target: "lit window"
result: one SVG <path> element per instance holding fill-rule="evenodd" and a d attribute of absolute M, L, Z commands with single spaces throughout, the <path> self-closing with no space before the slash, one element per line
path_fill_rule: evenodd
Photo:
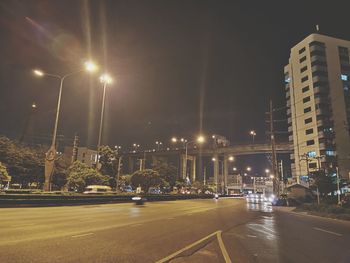
<path fill-rule="evenodd" d="M 290 83 L 290 77 L 286 77 L 285 80 L 286 83 Z"/>
<path fill-rule="evenodd" d="M 335 151 L 327 150 L 326 153 L 327 156 L 335 156 Z"/>
<path fill-rule="evenodd" d="M 310 151 L 307 153 L 308 157 L 316 157 L 316 152 L 314 151 Z"/>
<path fill-rule="evenodd" d="M 341 80 L 346 81 L 348 81 L 348 76 L 344 74 L 341 74 Z"/>

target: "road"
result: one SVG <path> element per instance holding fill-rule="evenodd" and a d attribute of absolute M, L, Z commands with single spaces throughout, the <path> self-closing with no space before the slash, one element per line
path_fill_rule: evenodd
<path fill-rule="evenodd" d="M 144 206 L 137 206 L 133 204 L 113 204 L 81 206 L 28 208 L 0 208 L 0 262 L 134 262 L 223 262 L 350 262 L 350 222 L 340 221 L 298 214 L 282 210 L 276 210 L 265 204 L 248 203 L 243 199 L 221 199 L 217 200 L 192 200 L 148 203 Z"/>

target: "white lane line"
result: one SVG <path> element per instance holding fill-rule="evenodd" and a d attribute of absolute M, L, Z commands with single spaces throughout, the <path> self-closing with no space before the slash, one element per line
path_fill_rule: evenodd
<path fill-rule="evenodd" d="M 332 231 L 327 230 L 315 227 L 312 229 L 316 230 L 331 234 L 338 236 L 342 236 L 343 235 Z"/>
<path fill-rule="evenodd" d="M 76 235 L 70 236 L 73 238 L 77 238 L 87 236 L 95 234 L 93 233 L 88 233 L 84 234 Z"/>
<path fill-rule="evenodd" d="M 253 235 L 249 235 L 248 233 L 247 237 L 257 238 L 256 237 L 258 236 Z"/>

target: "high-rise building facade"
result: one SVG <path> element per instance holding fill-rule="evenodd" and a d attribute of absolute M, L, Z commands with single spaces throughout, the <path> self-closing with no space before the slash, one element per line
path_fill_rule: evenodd
<path fill-rule="evenodd" d="M 350 121 L 350 65 L 349 61 L 350 47 L 350 41 L 343 40 L 319 34 L 311 34 L 292 48 L 288 64 L 284 69 L 287 106 L 289 141 L 294 144 L 294 152 L 291 156 L 293 177 L 299 182 L 300 178 L 320 168 L 325 169 L 330 173 L 335 172 L 337 166 L 342 179 L 350 179 L 350 131 L 349 127 Z"/>

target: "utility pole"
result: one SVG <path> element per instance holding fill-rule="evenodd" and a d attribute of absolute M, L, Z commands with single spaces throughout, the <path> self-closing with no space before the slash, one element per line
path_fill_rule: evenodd
<path fill-rule="evenodd" d="M 339 177 L 339 173 L 338 166 L 336 166 L 337 183 L 337 191 L 338 201 L 338 205 L 341 205 L 340 192 Z"/>
<path fill-rule="evenodd" d="M 79 137 L 76 133 L 75 135 L 73 145 L 72 156 L 71 163 L 74 163 L 77 159 L 78 151 Z"/>
<path fill-rule="evenodd" d="M 204 174 L 202 175 L 204 175 L 204 179 L 203 182 L 205 186 L 206 184 L 206 166 L 204 166 L 204 172 L 203 170 Z"/>
<path fill-rule="evenodd" d="M 273 103 L 271 98 L 270 100 L 269 118 L 270 124 L 270 135 L 272 155 L 272 170 L 274 175 L 273 186 L 274 191 L 277 196 L 279 196 L 279 175 L 278 168 L 276 151 L 276 147 L 274 133 L 274 127 L 273 108 Z"/>
<path fill-rule="evenodd" d="M 118 184 L 120 176 L 121 170 L 122 161 L 122 157 L 121 155 L 118 159 L 118 163 L 117 174 L 116 187 L 116 191 L 118 188 Z"/>

